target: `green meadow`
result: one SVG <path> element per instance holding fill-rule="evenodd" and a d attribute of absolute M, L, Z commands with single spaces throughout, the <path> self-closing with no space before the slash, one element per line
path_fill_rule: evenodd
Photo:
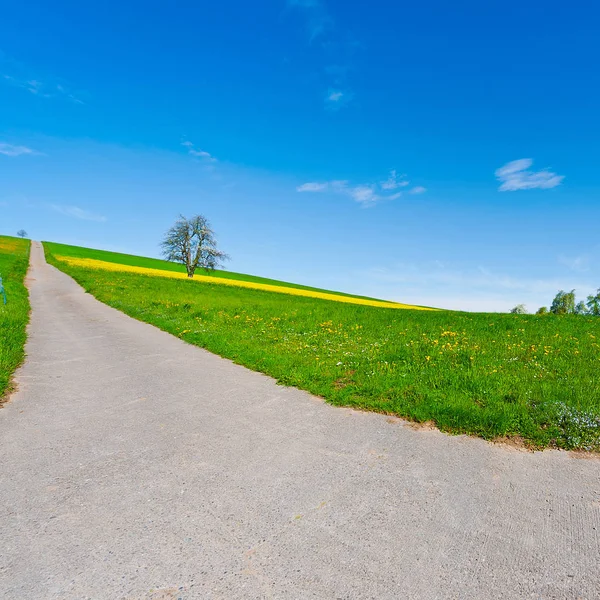
<path fill-rule="evenodd" d="M 135 273 L 118 273 L 65 264 L 56 260 L 54 255 L 84 257 L 107 261 L 128 260 L 139 266 L 157 266 L 153 260 L 44 243 L 48 261 L 70 275 L 99 300 L 131 316 L 252 369 L 272 376 L 281 384 L 295 386 L 320 396 L 332 404 L 386 413 L 433 424 L 445 432 L 473 434 L 488 439 L 509 438 L 532 448 L 555 447 L 600 451 L 600 318 L 577 316 L 545 316 L 404 310 L 345 304 L 339 302 Z M 216 277 L 231 276 L 220 271 Z"/>
<path fill-rule="evenodd" d="M 49 249 L 54 255 L 76 258 L 91 259 L 137 267 L 165 270 L 182 273 L 187 273 L 184 265 L 163 260 L 132 255 L 54 243 L 44 242 L 44 247 Z M 217 269 L 210 273 L 212 277 L 288 287 L 295 289 L 331 293 L 338 295 L 373 300 L 377 299 L 307 286 L 266 278 Z"/>
<path fill-rule="evenodd" d="M 28 266 L 30 241 L 4 236 L 0 236 L 0 272 L 8 301 L 6 305 L 0 295 L 0 403 L 11 388 L 11 377 L 24 358 L 24 347 L 26 339 L 26 327 L 29 316 L 29 305 L 28 294 L 24 284 L 24 280 Z"/>

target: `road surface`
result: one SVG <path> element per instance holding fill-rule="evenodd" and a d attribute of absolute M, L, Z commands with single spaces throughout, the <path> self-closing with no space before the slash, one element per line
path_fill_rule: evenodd
<path fill-rule="evenodd" d="M 398 419 L 332 407 L 306 393 L 276 385 L 272 379 L 250 371 L 132 319 L 94 300 L 68 277 L 45 263 L 40 244 L 33 244 L 29 280 L 32 308 L 26 363 L 17 375 L 18 391 L 0 413 L 0 597 L 8 599 L 292 599 L 600 599 L 600 460 L 554 451 L 530 453 L 465 437 L 451 437 L 434 430 L 417 430 Z"/>

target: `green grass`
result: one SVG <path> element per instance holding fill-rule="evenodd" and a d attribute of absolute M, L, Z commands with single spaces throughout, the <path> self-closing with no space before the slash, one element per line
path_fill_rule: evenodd
<path fill-rule="evenodd" d="M 6 305 L 0 300 L 0 404 L 11 389 L 11 377 L 24 358 L 24 347 L 26 339 L 26 327 L 29 317 L 29 307 L 28 293 L 25 287 L 24 282 L 28 264 L 30 241 L 16 238 L 0 236 L 0 274 L 2 278 L 8 301 Z"/>
<path fill-rule="evenodd" d="M 92 249 L 49 242 L 43 242 L 44 245 L 52 254 L 77 258 L 85 258 L 139 267 L 165 270 L 183 273 L 187 272 L 184 265 L 163 260 L 113 252 Z M 362 296 L 312 287 L 266 278 L 222 270 L 215 270 L 210 273 L 198 271 L 201 275 L 210 275 L 215 277 L 273 285 L 313 291 L 329 293 L 350 297 L 381 301 L 381 299 Z"/>
<path fill-rule="evenodd" d="M 477 314 L 446 311 L 429 312 L 368 307 L 232 287 L 126 273 L 114 273 L 64 265 L 52 259 L 54 251 L 64 254 L 64 249 L 47 244 L 48 260 L 69 274 L 98 299 L 126 313 L 245 366 L 273 376 L 282 384 L 292 385 L 323 397 L 330 403 L 393 414 L 420 422 L 430 421 L 446 432 L 471 434 L 491 439 L 507 436 L 523 440 L 528 446 L 600 450 L 600 318 L 576 316 L 559 317 L 499 314 Z"/>

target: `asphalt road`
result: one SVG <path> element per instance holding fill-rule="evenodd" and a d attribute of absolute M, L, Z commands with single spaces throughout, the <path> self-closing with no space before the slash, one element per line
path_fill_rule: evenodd
<path fill-rule="evenodd" d="M 100 304 L 66 276 L 45 263 L 40 245 L 34 244 L 29 282 L 33 307 L 26 363 L 18 373 L 18 391 L 0 412 L 0 597 L 7 599 L 290 599 L 596 599 L 600 598 L 600 460 L 554 451 L 531 453 L 430 430 L 416 430 L 398 419 L 332 407 L 301 391 L 277 386 L 272 379 L 249 371 Z"/>

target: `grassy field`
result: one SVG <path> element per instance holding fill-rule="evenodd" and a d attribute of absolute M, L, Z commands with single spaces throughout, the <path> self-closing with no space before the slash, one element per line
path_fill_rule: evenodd
<path fill-rule="evenodd" d="M 0 236 L 0 274 L 2 278 L 8 301 L 5 306 L 0 296 L 0 403 L 10 389 L 10 383 L 12 375 L 24 358 L 24 346 L 26 339 L 26 326 L 29 316 L 29 308 L 28 294 L 24 284 L 24 278 L 27 271 L 30 241 L 17 238 Z"/>
<path fill-rule="evenodd" d="M 130 315 L 255 370 L 269 374 L 283 384 L 296 386 L 321 396 L 333 404 L 383 412 L 437 425 L 444 431 L 477 435 L 488 439 L 512 437 L 534 447 L 554 446 L 570 449 L 600 450 L 600 318 L 571 316 L 564 317 L 497 314 L 476 314 L 445 311 L 402 310 L 358 305 L 140 273 L 111 271 L 57 261 L 54 255 L 68 256 L 63 247 L 46 243 L 48 261 L 69 274 L 98 299 Z M 104 254 L 95 250 L 89 257 L 105 260 Z"/>
<path fill-rule="evenodd" d="M 201 274 L 197 272 L 193 277 L 193 281 L 197 283 L 238 287 L 254 290 L 260 290 L 274 293 L 322 299 L 338 302 L 396 309 L 433 310 L 437 309 L 426 308 L 386 301 L 374 300 L 312 289 L 294 288 L 282 285 L 275 285 L 237 279 L 229 279 L 222 277 L 216 278 L 209 274 Z M 185 273 L 119 264 L 95 259 L 67 257 L 55 254 L 54 259 L 61 263 L 65 263 L 70 266 L 122 273 L 134 273 L 149 276 L 185 280 L 190 280 L 189 276 Z"/>
<path fill-rule="evenodd" d="M 120 265 L 171 271 L 177 273 L 187 273 L 184 265 L 157 259 L 125 254 L 54 243 L 44 242 L 44 246 L 49 249 L 54 255 L 74 258 L 100 260 Z M 265 284 L 325 293 L 332 293 L 336 295 L 373 300 L 379 299 L 333 291 L 250 275 L 221 270 L 215 270 L 210 275 L 211 277 Z"/>

